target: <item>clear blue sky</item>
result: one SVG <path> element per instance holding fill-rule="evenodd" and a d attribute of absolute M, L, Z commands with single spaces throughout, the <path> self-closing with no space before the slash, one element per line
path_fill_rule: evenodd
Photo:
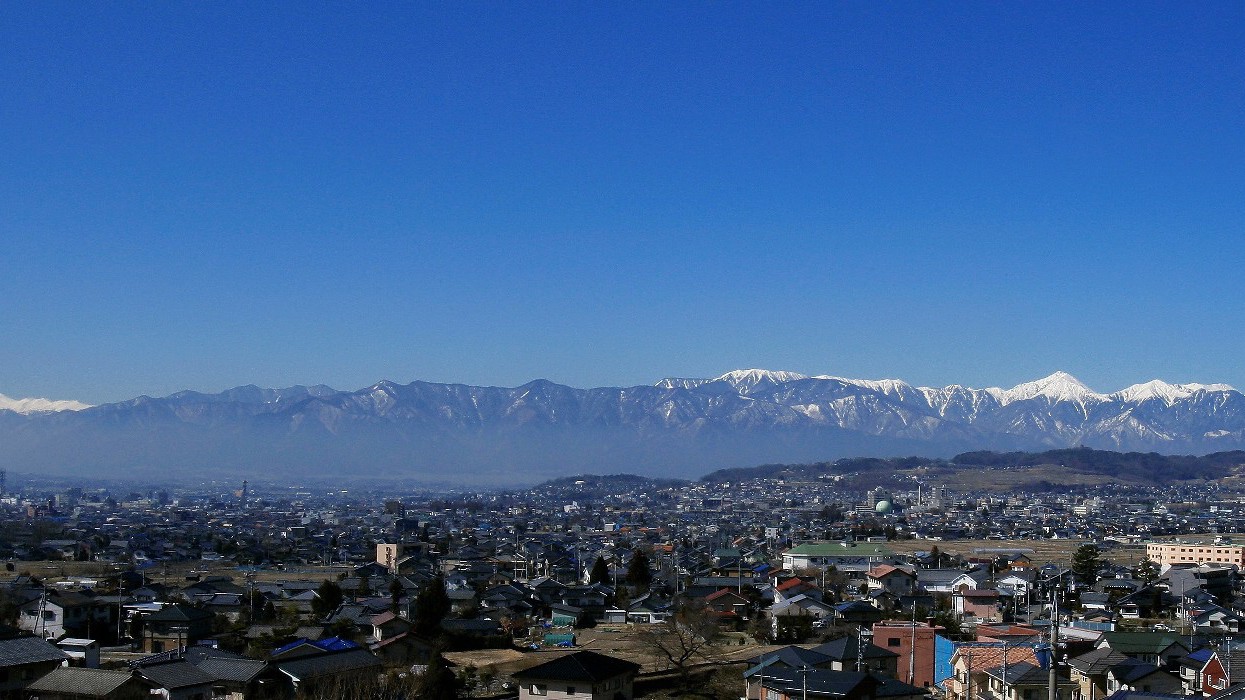
<path fill-rule="evenodd" d="M 99 402 L 180 390 L 320 382 L 355 390 L 382 378 L 515 385 L 539 376 L 578 386 L 624 385 L 756 366 L 933 384 L 1006 385 L 1066 369 L 1100 391 L 1150 379 L 1245 383 L 1245 3 L 848 3 L 122 3 L 34 2 L 0 4 L 0 393 Z"/>

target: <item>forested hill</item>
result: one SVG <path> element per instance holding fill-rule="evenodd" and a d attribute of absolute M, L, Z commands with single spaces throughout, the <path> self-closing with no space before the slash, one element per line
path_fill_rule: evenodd
<path fill-rule="evenodd" d="M 994 469 L 1050 466 L 1065 469 L 1071 474 L 1096 474 L 1113 477 L 1128 477 L 1128 481 L 1142 481 L 1158 484 L 1194 479 L 1217 479 L 1231 475 L 1235 469 L 1245 465 L 1245 451 L 1219 452 L 1201 456 L 1166 455 L 1150 452 L 1119 452 L 1078 447 L 1040 452 L 1003 452 L 981 451 L 966 452 L 949 459 L 934 459 L 919 457 L 889 458 L 846 458 L 833 461 L 799 464 L 767 464 L 754 467 L 717 470 L 702 477 L 700 481 L 713 483 L 761 478 L 805 478 L 822 476 L 873 473 L 881 474 L 924 467 L 948 469 Z"/>

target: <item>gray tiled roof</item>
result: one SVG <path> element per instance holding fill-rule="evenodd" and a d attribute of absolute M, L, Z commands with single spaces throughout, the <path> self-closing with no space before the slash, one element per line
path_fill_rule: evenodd
<path fill-rule="evenodd" d="M 215 679 L 188 661 L 178 660 L 140 667 L 135 671 L 151 681 L 166 689 L 173 689 L 201 685 L 211 684 Z"/>
<path fill-rule="evenodd" d="M 50 661 L 62 661 L 70 658 L 67 654 L 50 643 L 38 637 L 20 637 L 12 639 L 0 641 L 0 668 Z"/>
<path fill-rule="evenodd" d="M 302 656 L 289 661 L 276 663 L 280 670 L 297 679 L 304 680 L 332 674 L 366 669 L 381 666 L 382 662 L 369 652 L 363 649 L 351 649 L 349 650 Z"/>
<path fill-rule="evenodd" d="M 638 664 L 615 657 L 609 656 L 588 650 L 583 650 L 528 668 L 513 674 L 515 679 L 546 679 L 566 681 L 582 681 L 595 683 L 625 674 L 634 674 L 641 668 Z"/>
<path fill-rule="evenodd" d="M 264 670 L 268 664 L 262 661 L 243 659 L 212 658 L 201 661 L 197 665 L 200 670 L 218 680 L 223 680 L 239 682 L 248 682 Z"/>
<path fill-rule="evenodd" d="M 130 672 L 72 667 L 57 667 L 52 672 L 29 685 L 27 690 L 35 692 L 58 693 L 71 693 L 78 696 L 106 696 L 132 679 Z"/>
<path fill-rule="evenodd" d="M 152 622 L 190 622 L 214 617 L 210 611 L 204 610 L 181 604 L 166 605 L 158 611 L 148 616 L 147 621 Z"/>

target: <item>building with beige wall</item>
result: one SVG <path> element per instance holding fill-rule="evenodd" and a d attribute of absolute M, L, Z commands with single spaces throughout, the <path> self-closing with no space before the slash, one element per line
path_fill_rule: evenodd
<path fill-rule="evenodd" d="M 402 544 L 390 543 L 378 543 L 376 546 L 376 563 L 389 568 L 391 572 L 395 571 L 396 566 L 398 562 L 402 557 L 404 553 L 404 547 Z"/>
<path fill-rule="evenodd" d="M 1193 564 L 1209 563 L 1245 567 L 1245 546 L 1237 545 L 1177 542 L 1169 543 L 1147 543 L 1146 548 L 1146 555 L 1148 559 L 1160 565 Z"/>

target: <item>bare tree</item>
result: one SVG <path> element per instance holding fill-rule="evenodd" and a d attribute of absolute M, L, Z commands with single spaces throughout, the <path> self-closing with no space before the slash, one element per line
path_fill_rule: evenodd
<path fill-rule="evenodd" d="M 650 626 L 638 635 L 641 642 L 653 650 L 656 656 L 678 672 L 682 683 L 686 686 L 690 668 L 694 663 L 711 659 L 709 653 L 721 637 L 721 632 L 712 611 L 702 605 L 687 604 L 677 609 L 674 615 L 662 623 Z"/>

